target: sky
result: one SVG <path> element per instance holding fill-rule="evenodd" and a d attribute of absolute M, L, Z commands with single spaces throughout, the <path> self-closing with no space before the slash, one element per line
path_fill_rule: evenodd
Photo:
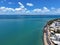
<path fill-rule="evenodd" d="M 4 14 L 7 15 L 60 15 L 60 0 L 0 0 L 0 15 Z"/>

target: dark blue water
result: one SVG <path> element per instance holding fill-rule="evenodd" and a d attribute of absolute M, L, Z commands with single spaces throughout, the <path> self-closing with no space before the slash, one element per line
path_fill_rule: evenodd
<path fill-rule="evenodd" d="M 55 18 L 56 17 L 52 18 L 35 18 L 37 17 L 33 18 L 29 17 L 31 18 L 27 18 L 13 19 L 0 19 L 0 45 L 43 45 L 43 28 L 47 22 L 48 21 Z M 58 17 L 59 17 L 59 16 L 58 15 Z"/>
<path fill-rule="evenodd" d="M 0 19 L 16 19 L 27 18 L 60 18 L 60 15 L 0 15 Z"/>

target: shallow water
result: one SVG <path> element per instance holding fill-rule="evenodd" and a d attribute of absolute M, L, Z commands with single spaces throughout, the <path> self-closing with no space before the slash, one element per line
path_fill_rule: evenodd
<path fill-rule="evenodd" d="M 43 45 L 43 28 L 47 21 L 53 19 L 51 18 L 25 18 L 21 19 L 0 19 L 0 45 Z"/>

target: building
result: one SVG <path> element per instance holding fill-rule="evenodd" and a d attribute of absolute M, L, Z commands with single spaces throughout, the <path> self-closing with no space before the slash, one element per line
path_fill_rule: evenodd
<path fill-rule="evenodd" d="M 49 28 L 50 34 L 51 35 L 50 38 L 55 45 L 60 45 L 60 20 L 56 20 L 58 21 L 55 21 L 51 24 Z"/>

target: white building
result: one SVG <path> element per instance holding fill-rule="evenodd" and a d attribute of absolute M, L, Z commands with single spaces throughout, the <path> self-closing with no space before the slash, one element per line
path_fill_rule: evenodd
<path fill-rule="evenodd" d="M 56 31 L 57 33 L 54 33 L 56 34 L 51 37 L 50 38 L 54 44 L 60 45 L 60 33 L 57 32 L 59 30 L 60 32 L 60 20 L 56 20 L 58 21 L 54 21 L 50 26 L 50 30 L 52 31 Z"/>
<path fill-rule="evenodd" d="M 52 27 L 59 27 L 60 26 L 60 22 L 59 21 L 55 21 L 49 26 Z"/>
<path fill-rule="evenodd" d="M 59 45 L 60 45 L 60 34 L 55 34 L 55 36 L 51 37 L 50 37 L 53 43 Z"/>
<path fill-rule="evenodd" d="M 50 29 L 55 31 L 60 30 L 60 21 L 55 21 L 50 25 Z"/>

